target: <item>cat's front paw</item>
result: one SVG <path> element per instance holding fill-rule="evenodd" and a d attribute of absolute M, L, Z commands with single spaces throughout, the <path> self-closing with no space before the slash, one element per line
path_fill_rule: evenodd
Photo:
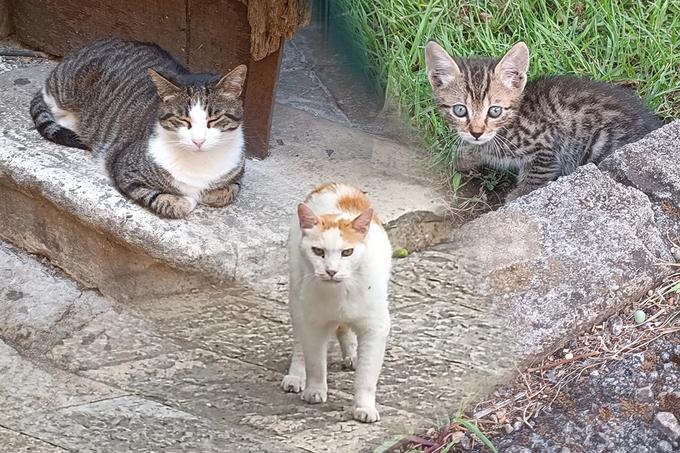
<path fill-rule="evenodd" d="M 162 217 L 174 219 L 178 219 L 186 217 L 195 208 L 197 203 L 195 199 L 185 196 L 179 196 L 171 194 L 159 194 L 150 206 L 150 207 L 155 213 Z"/>
<path fill-rule="evenodd" d="M 284 391 L 290 393 L 298 393 L 302 391 L 305 387 L 305 379 L 299 376 L 291 375 L 286 375 L 283 379 L 281 385 Z"/>
<path fill-rule="evenodd" d="M 301 399 L 311 404 L 317 404 L 326 402 L 327 398 L 327 390 L 323 388 L 317 387 L 307 387 L 302 394 Z"/>
<path fill-rule="evenodd" d="M 353 411 L 353 417 L 354 419 L 363 423 L 372 423 L 376 422 L 380 420 L 380 416 L 378 411 L 375 406 L 371 407 L 355 407 Z"/>
<path fill-rule="evenodd" d="M 234 201 L 240 189 L 240 185 L 236 184 L 231 184 L 225 188 L 216 189 L 202 194 L 201 199 L 202 204 L 212 207 L 218 208 L 226 206 Z"/>

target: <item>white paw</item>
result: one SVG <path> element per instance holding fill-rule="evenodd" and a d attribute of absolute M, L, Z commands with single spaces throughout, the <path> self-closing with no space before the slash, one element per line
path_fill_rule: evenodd
<path fill-rule="evenodd" d="M 353 415 L 354 419 L 364 423 L 371 423 L 379 421 L 380 417 L 379 413 L 375 407 L 355 407 L 353 411 Z"/>
<path fill-rule="evenodd" d="M 193 211 L 196 208 L 197 204 L 197 200 L 189 196 L 185 196 L 184 198 L 186 199 L 189 204 L 189 212 Z"/>
<path fill-rule="evenodd" d="M 302 391 L 305 387 L 305 381 L 303 377 L 292 375 L 285 375 L 281 383 L 281 386 L 285 392 L 294 393 L 298 393 Z"/>
<path fill-rule="evenodd" d="M 311 404 L 316 404 L 326 402 L 327 398 L 327 392 L 325 389 L 312 387 L 307 387 L 302 394 L 301 399 Z"/>
<path fill-rule="evenodd" d="M 354 370 L 356 369 L 357 360 L 357 356 L 355 355 L 351 355 L 353 356 L 348 356 L 344 358 L 343 363 L 343 365 L 345 369 Z"/>

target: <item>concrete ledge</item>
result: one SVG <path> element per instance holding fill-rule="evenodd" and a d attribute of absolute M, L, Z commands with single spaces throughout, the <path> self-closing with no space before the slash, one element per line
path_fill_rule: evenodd
<path fill-rule="evenodd" d="M 171 293 L 207 284 L 228 285 L 235 279 L 245 281 L 280 273 L 285 262 L 285 244 L 289 222 L 297 203 L 315 186 L 329 180 L 341 180 L 356 184 L 367 191 L 385 220 L 390 221 L 416 210 L 425 210 L 442 224 L 447 205 L 436 184 L 427 177 L 417 153 L 396 143 L 346 128 L 288 107 L 278 106 L 275 117 L 272 157 L 264 161 L 248 161 L 242 193 L 235 204 L 224 209 L 198 208 L 187 220 L 172 221 L 161 219 L 124 199 L 100 172 L 91 158 L 79 150 L 54 145 L 45 141 L 34 131 L 27 110 L 29 100 L 51 68 L 52 64 L 33 64 L 17 67 L 0 75 L 3 94 L 0 101 L 0 195 L 1 200 L 0 236 L 26 250 L 47 256 L 83 284 L 96 287 L 118 298 L 128 298 L 153 294 Z M 395 221 L 389 230 L 395 246 L 430 245 L 445 238 L 448 232 L 441 228 L 429 228 L 426 235 L 412 235 L 411 221 L 404 230 Z"/>
<path fill-rule="evenodd" d="M 647 195 L 653 203 L 658 221 L 669 234 L 668 239 L 680 239 L 680 120 L 676 120 L 637 142 L 626 146 L 617 151 L 599 165 L 600 169 L 608 173 L 613 178 L 623 184 L 636 188 Z"/>
<path fill-rule="evenodd" d="M 514 377 L 516 370 L 548 355 L 577 335 L 643 295 L 673 269 L 665 264 L 673 261 L 666 238 L 667 231 L 657 224 L 652 202 L 639 190 L 618 183 L 591 164 L 495 211 L 482 216 L 454 231 L 449 241 L 395 264 L 393 294 L 398 317 L 403 303 L 430 319 L 432 339 L 422 350 L 422 355 L 440 357 L 448 364 L 445 386 L 459 386 L 461 399 L 470 397 L 463 390 L 474 390 L 473 381 L 481 393 Z M 453 408 L 461 400 L 449 401 Z"/>

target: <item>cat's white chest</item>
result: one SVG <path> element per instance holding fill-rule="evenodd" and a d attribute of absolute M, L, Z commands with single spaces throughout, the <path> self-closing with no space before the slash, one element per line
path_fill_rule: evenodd
<path fill-rule="evenodd" d="M 148 152 L 153 161 L 169 173 L 174 179 L 173 183 L 182 193 L 193 198 L 198 198 L 200 193 L 222 177 L 236 168 L 241 163 L 244 143 L 241 129 L 239 128 L 232 139 L 206 151 L 194 151 L 181 147 L 174 146 L 163 134 L 158 134 L 151 138 L 149 142 Z"/>

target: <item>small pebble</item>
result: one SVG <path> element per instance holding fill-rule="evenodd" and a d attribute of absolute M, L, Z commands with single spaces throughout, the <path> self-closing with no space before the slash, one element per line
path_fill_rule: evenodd
<path fill-rule="evenodd" d="M 470 439 L 466 436 L 462 437 L 464 438 L 461 438 L 460 444 L 463 449 L 465 450 L 469 450 L 471 447 L 471 443 Z"/>
<path fill-rule="evenodd" d="M 564 357 L 566 360 L 570 360 L 573 359 L 574 356 L 573 355 L 571 352 L 567 352 L 569 353 L 566 353 Z"/>
<path fill-rule="evenodd" d="M 595 378 L 600 376 L 600 374 L 598 370 L 594 370 L 590 372 L 590 376 Z"/>
<path fill-rule="evenodd" d="M 519 420 L 516 420 L 512 425 L 514 431 L 519 431 L 523 426 L 523 422 Z"/>
<path fill-rule="evenodd" d="M 665 363 L 670 361 L 671 359 L 671 354 L 665 351 L 663 351 L 660 355 L 661 360 Z"/>
<path fill-rule="evenodd" d="M 450 443 L 453 444 L 457 444 L 461 442 L 464 437 L 465 439 L 465 435 L 463 432 L 457 431 L 452 434 L 450 438 Z"/>
<path fill-rule="evenodd" d="M 646 319 L 646 315 L 644 311 L 640 310 L 636 310 L 634 313 L 634 317 L 635 323 L 639 325 L 640 324 L 644 323 Z"/>
<path fill-rule="evenodd" d="M 668 441 L 662 440 L 658 442 L 657 446 L 657 450 L 660 452 L 671 452 L 673 451 L 673 447 Z"/>
<path fill-rule="evenodd" d="M 505 424 L 504 426 L 503 424 L 503 428 L 506 434 L 511 434 L 514 430 L 513 426 L 509 424 Z"/>
<path fill-rule="evenodd" d="M 655 417 L 654 421 L 654 425 L 658 427 L 668 438 L 669 440 L 674 441 L 680 439 L 680 424 L 676 418 L 672 413 L 668 412 L 659 412 Z"/>
<path fill-rule="evenodd" d="M 608 319 L 608 323 L 609 329 L 613 336 L 617 336 L 621 334 L 623 330 L 623 324 L 624 326 L 623 319 L 618 315 L 613 315 Z"/>
<path fill-rule="evenodd" d="M 658 373 L 657 371 L 653 371 L 651 372 L 650 372 L 648 377 L 649 379 L 649 380 L 654 382 L 658 380 Z"/>
<path fill-rule="evenodd" d="M 643 403 L 650 403 L 654 401 L 654 395 L 652 389 L 652 385 L 643 387 L 636 390 L 635 395 L 636 400 Z"/>
<path fill-rule="evenodd" d="M 671 253 L 675 259 L 676 261 L 680 261 L 680 248 L 674 247 L 671 248 Z"/>

